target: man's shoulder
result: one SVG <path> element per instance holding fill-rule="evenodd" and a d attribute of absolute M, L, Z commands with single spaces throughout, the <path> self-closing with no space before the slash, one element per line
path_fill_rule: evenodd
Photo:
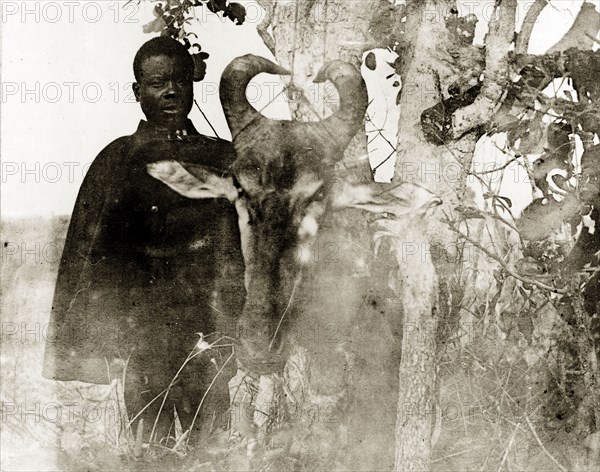
<path fill-rule="evenodd" d="M 111 179 L 115 174 L 115 170 L 128 160 L 126 156 L 130 154 L 135 145 L 131 135 L 120 137 L 114 140 L 104 147 L 96 156 L 90 164 L 85 176 L 83 184 L 85 186 L 106 185 L 107 179 Z"/>
<path fill-rule="evenodd" d="M 134 144 L 134 135 L 128 135 L 126 136 L 122 136 L 114 140 L 107 145 L 102 149 L 98 155 L 98 157 L 119 154 L 125 150 L 132 147 Z"/>
<path fill-rule="evenodd" d="M 121 161 L 125 155 L 129 154 L 135 146 L 135 140 L 133 135 L 129 135 L 125 136 L 122 136 L 114 140 L 104 147 L 97 155 L 93 161 L 90 170 L 95 167 L 101 167 L 114 165 Z"/>

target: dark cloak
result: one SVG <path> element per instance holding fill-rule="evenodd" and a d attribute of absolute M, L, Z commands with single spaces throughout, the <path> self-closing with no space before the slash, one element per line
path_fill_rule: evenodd
<path fill-rule="evenodd" d="M 136 133 L 115 140 L 98 155 L 89 168 L 78 195 L 68 230 L 57 279 L 42 374 L 48 379 L 106 383 L 123 375 L 123 364 L 127 361 L 125 394 L 130 417 L 167 386 L 199 339 L 198 333 L 210 334 L 217 330 L 231 335 L 245 297 L 243 265 L 236 211 L 230 203 L 222 199 L 193 200 L 181 196 L 147 174 L 145 164 L 162 159 L 175 159 L 182 163 L 193 163 L 211 166 L 218 172 L 225 172 L 236 156 L 230 142 L 199 135 L 189 121 L 184 138 L 169 135 L 147 122 L 141 121 Z M 203 387 L 217 371 L 207 359 L 200 359 L 187 372 L 170 395 L 174 403 L 179 399 L 189 407 L 190 398 L 196 406 Z"/>

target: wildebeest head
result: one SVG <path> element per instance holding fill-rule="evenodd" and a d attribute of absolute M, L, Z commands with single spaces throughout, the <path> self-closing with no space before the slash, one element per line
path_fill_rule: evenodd
<path fill-rule="evenodd" d="M 249 363 L 253 360 L 268 361 L 270 352 L 275 348 L 281 320 L 288 312 L 290 300 L 303 266 L 310 260 L 309 247 L 317 233 L 320 221 L 327 210 L 351 207 L 394 214 L 405 213 L 439 204 L 440 200 L 427 190 L 414 184 L 404 183 L 394 186 L 378 184 L 355 185 L 335 179 L 334 167 L 351 140 L 362 127 L 367 104 L 366 86 L 358 70 L 350 64 L 339 61 L 328 62 L 318 73 L 315 82 L 331 81 L 338 90 L 340 102 L 339 109 L 329 117 L 317 122 L 305 122 L 269 119 L 253 108 L 246 98 L 245 91 L 250 80 L 259 73 L 288 74 L 286 70 L 266 59 L 251 54 L 236 59 L 224 70 L 220 86 L 221 101 L 232 135 L 237 157 L 228 176 L 219 176 L 205 168 L 181 165 L 173 161 L 164 161 L 148 165 L 149 173 L 181 194 L 191 198 L 224 197 L 235 203 L 238 213 L 246 273 L 247 298 L 240 321 L 242 354 Z"/>

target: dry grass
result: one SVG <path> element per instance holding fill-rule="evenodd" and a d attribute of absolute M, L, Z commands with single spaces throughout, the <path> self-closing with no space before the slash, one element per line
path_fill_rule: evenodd
<path fill-rule="evenodd" d="M 4 242 L 26 243 L 29 249 L 40 243 L 40 255 L 4 253 L 2 268 L 2 320 L 3 324 L 1 368 L 2 432 L 2 470 L 124 470 L 179 470 L 194 471 L 233 470 L 352 470 L 353 463 L 336 462 L 335 457 L 343 457 L 344 427 L 342 418 L 334 424 L 323 424 L 308 416 L 292 422 L 288 409 L 292 406 L 296 390 L 291 384 L 305 379 L 275 379 L 270 394 L 272 408 L 278 405 L 285 411 L 268 412 L 265 425 L 268 435 L 261 435 L 251 428 L 239 433 L 244 427 L 241 423 L 231 424 L 231 431 L 221 431 L 200 447 L 184 432 L 174 427 L 170 441 L 143 444 L 129 427 L 118 383 L 95 391 L 85 391 L 71 384 L 51 382 L 41 377 L 44 336 L 43 326 L 48 322 L 58 259 L 43 256 L 43 244 L 61 247 L 67 225 L 65 219 L 27 221 L 4 221 L 2 238 Z M 439 402 L 435 412 L 425 412 L 422 419 L 436 424 L 433 470 L 513 470 L 536 471 L 566 470 L 589 471 L 597 467 L 600 438 L 581 430 L 582 418 L 586 407 L 581 382 L 570 381 L 576 377 L 558 354 L 561 329 L 555 330 L 556 312 L 538 298 L 533 304 L 522 298 L 509 303 L 506 297 L 500 299 L 504 311 L 497 317 L 490 306 L 475 312 L 470 342 L 448 339 L 439 359 Z M 90 403 L 102 413 L 103 422 L 90 422 L 84 435 L 76 434 L 85 418 L 79 406 Z M 77 404 L 69 421 L 56 421 L 57 411 L 68 412 L 68 399 Z M 251 398 L 258 396 L 258 378 L 247 382 Z M 197 349 L 190 354 L 189 360 L 205 352 Z M 575 393 L 560 390 L 568 385 L 575 386 Z M 213 337 L 213 344 L 227 342 Z"/>

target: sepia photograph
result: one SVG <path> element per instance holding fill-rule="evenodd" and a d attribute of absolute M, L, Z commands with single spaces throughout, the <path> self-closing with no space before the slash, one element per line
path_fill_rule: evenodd
<path fill-rule="evenodd" d="M 599 472 L 600 458 L 600 0 L 2 0 L 1 9 L 0 178 L 0 469 L 4 472 L 172 472 L 367 471 L 462 472 L 466 471 Z"/>

